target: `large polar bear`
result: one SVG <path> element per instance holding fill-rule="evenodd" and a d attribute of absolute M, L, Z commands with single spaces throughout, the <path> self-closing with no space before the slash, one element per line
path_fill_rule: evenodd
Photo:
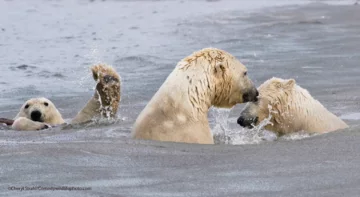
<path fill-rule="evenodd" d="M 228 52 L 214 48 L 206 48 L 196 52 L 180 61 L 172 72 L 147 105 L 140 114 L 137 119 L 132 130 L 132 136 L 137 139 L 144 139 L 190 143 L 213 144 L 213 139 L 208 120 L 208 111 L 211 106 L 230 108 L 239 103 L 251 101 L 256 101 L 258 94 L 256 88 L 248 77 L 246 67 Z"/>
<path fill-rule="evenodd" d="M 313 98 L 306 89 L 304 89 L 297 85 L 294 79 L 290 79 L 286 80 L 278 78 L 271 78 L 262 84 L 258 89 L 260 95 L 258 101 L 253 103 L 248 103 L 243 110 L 237 122 L 242 126 L 251 128 L 270 116 L 271 123 L 265 126 L 265 129 L 272 131 L 279 135 L 282 135 L 294 132 L 303 131 L 314 133 L 323 133 L 345 128 L 349 127 L 346 123 L 330 112 L 318 101 Z"/>
<path fill-rule="evenodd" d="M 97 82 L 95 94 L 88 102 L 82 110 L 71 120 L 70 124 L 77 124 L 87 122 L 97 118 L 103 117 L 114 118 L 117 112 L 120 100 L 120 77 L 112 67 L 104 64 L 100 64 L 94 66 L 91 68 L 94 80 Z M 65 123 L 64 119 L 53 103 L 49 100 L 45 98 L 32 98 L 24 103 L 12 124 L 12 128 L 16 130 L 39 130 Z"/>

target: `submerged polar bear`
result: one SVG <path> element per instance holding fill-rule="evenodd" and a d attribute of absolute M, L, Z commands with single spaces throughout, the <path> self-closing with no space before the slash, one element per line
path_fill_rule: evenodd
<path fill-rule="evenodd" d="M 90 121 L 95 118 L 106 117 L 111 118 L 116 116 L 120 100 L 120 77 L 112 67 L 102 64 L 94 66 L 91 68 L 94 80 L 97 82 L 95 94 L 88 102 L 85 106 L 75 117 L 70 123 L 73 124 L 77 124 Z M 16 117 L 14 122 L 11 127 L 16 130 L 36 130 L 48 128 L 50 126 L 59 125 L 65 123 L 64 119 L 53 103 L 49 100 L 45 98 L 32 98 L 24 103 Z"/>
<path fill-rule="evenodd" d="M 230 54 L 222 50 L 214 48 L 206 48 L 196 52 L 180 61 L 172 72 L 147 105 L 140 114 L 137 119 L 132 130 L 132 136 L 137 139 L 144 139 L 179 142 L 192 143 L 213 144 L 213 137 L 209 126 L 208 117 L 208 111 L 211 106 L 230 108 L 239 103 L 251 101 L 256 101 L 258 94 L 256 88 L 248 77 L 246 67 Z"/>
<path fill-rule="evenodd" d="M 258 101 L 254 103 L 248 103 L 243 110 L 238 120 L 238 124 L 242 126 L 251 128 L 267 118 L 271 116 L 270 120 L 271 124 L 265 126 L 265 129 L 272 131 L 280 135 L 301 131 L 319 133 L 323 133 L 345 128 L 349 127 L 346 123 L 330 112 L 318 101 L 311 96 L 308 91 L 297 85 L 294 79 L 285 80 L 278 78 L 272 78 L 263 83 L 258 89 L 260 95 Z"/>

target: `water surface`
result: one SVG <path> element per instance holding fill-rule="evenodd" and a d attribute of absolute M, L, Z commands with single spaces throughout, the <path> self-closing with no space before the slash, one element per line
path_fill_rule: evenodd
<path fill-rule="evenodd" d="M 13 118 L 24 101 L 32 97 L 45 96 L 52 100 L 67 119 L 74 117 L 93 93 L 95 84 L 92 80 L 89 68 L 92 64 L 103 62 L 113 65 L 122 77 L 122 98 L 118 120 L 114 123 L 102 122 L 81 127 L 69 127 L 33 132 L 16 132 L 0 126 L 0 196 L 268 196 L 357 196 L 360 192 L 359 164 L 360 118 L 360 53 L 360 6 L 354 6 L 352 1 L 234 1 L 228 0 L 214 1 L 57 1 L 34 0 L 30 1 L 0 1 L 0 73 L 0 117 Z M 133 140 L 129 136 L 131 127 L 138 115 L 180 59 L 199 49 L 212 46 L 220 48 L 230 52 L 248 67 L 249 74 L 257 86 L 270 77 L 293 78 L 331 111 L 342 118 L 350 125 L 349 129 L 324 135 L 312 136 L 298 134 L 278 139 L 269 132 L 251 132 L 238 126 L 236 120 L 243 105 L 239 105 L 230 110 L 212 109 L 209 115 L 212 130 L 216 137 L 217 145 L 194 145 Z M 9 186 L 66 186 L 91 187 L 92 191 L 8 191 Z"/>

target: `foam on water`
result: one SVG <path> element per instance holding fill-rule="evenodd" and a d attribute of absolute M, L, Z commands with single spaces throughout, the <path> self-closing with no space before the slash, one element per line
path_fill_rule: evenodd
<path fill-rule="evenodd" d="M 311 134 L 305 131 L 301 131 L 299 132 L 293 133 L 282 136 L 281 139 L 288 140 L 299 140 L 315 136 L 319 135 L 321 134 Z"/>

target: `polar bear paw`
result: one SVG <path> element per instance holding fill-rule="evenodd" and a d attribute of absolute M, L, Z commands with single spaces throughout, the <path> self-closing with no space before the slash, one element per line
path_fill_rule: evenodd
<path fill-rule="evenodd" d="M 120 77 L 113 67 L 103 64 L 98 64 L 91 68 L 94 80 L 97 82 L 95 96 L 95 98 L 99 100 L 100 104 L 100 111 L 101 115 L 108 118 L 116 115 L 120 100 Z"/>

